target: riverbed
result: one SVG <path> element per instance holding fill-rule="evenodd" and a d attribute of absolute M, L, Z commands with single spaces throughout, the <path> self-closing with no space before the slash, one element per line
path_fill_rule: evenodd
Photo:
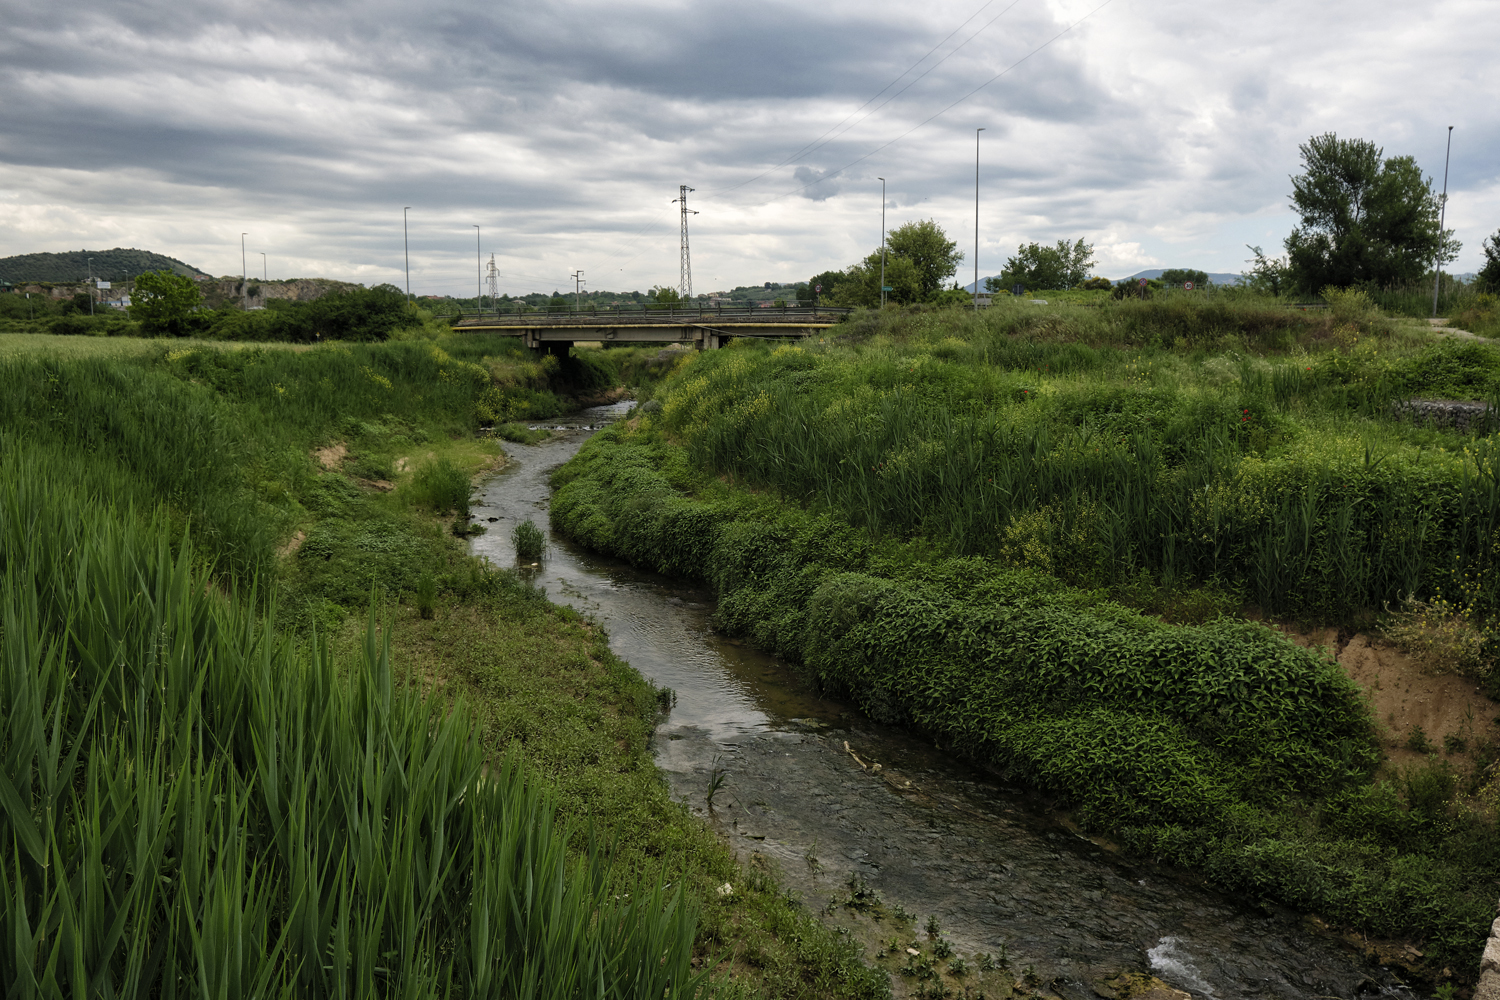
<path fill-rule="evenodd" d="M 723 832 L 741 858 L 775 866 L 783 884 L 816 910 L 864 885 L 924 923 L 932 916 L 958 955 L 1007 955 L 1012 969 L 1031 968 L 1045 990 L 1066 998 L 1096 997 L 1095 985 L 1125 970 L 1148 972 L 1198 998 L 1416 997 L 1397 978 L 1297 914 L 1227 897 L 1193 878 L 1119 855 L 1109 844 L 1079 835 L 1041 795 L 1010 786 L 904 732 L 880 726 L 851 707 L 810 692 L 788 665 L 712 630 L 713 595 L 691 585 L 647 573 L 591 553 L 550 532 L 548 551 L 536 568 L 522 567 L 553 601 L 572 606 L 609 630 L 611 649 L 677 698 L 655 734 L 655 757 L 677 797 Z M 472 542 L 473 551 L 504 567 L 516 565 L 509 532 L 526 519 L 546 530 L 550 472 L 570 458 L 592 431 L 623 415 L 630 403 L 619 403 L 546 423 L 553 435 L 536 446 L 506 444 L 511 463 L 480 488 L 472 514 L 489 531 Z"/>

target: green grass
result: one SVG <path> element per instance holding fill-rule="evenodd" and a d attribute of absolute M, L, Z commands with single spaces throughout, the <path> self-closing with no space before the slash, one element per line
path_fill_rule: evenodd
<path fill-rule="evenodd" d="M 1223 302 L 1194 312 L 1175 302 L 945 314 L 922 311 L 862 316 L 805 347 L 743 344 L 691 360 L 655 389 L 657 407 L 596 436 L 554 478 L 553 526 L 589 546 L 667 574 L 702 579 L 718 593 L 717 626 L 799 663 L 812 682 L 884 721 L 919 729 L 956 752 L 1063 797 L 1085 823 L 1140 853 L 1190 867 L 1247 898 L 1305 908 L 1369 933 L 1413 938 L 1453 968 L 1472 967 L 1493 907 L 1477 887 L 1500 862 L 1494 806 L 1469 803 L 1498 747 L 1486 743 L 1471 774 L 1379 773 L 1374 729 L 1356 689 L 1326 656 L 1234 615 L 1244 602 L 1338 623 L 1369 622 L 1382 602 L 1413 593 L 1447 599 L 1482 619 L 1495 613 L 1500 542 L 1500 441 L 1402 421 L 1390 404 L 1409 395 L 1492 398 L 1500 384 L 1500 352 L 1481 344 L 1419 338 L 1346 297 L 1318 314 Z"/>
<path fill-rule="evenodd" d="M 1144 573 L 1167 589 L 1203 585 L 1232 589 L 1273 613 L 1348 615 L 1417 593 L 1493 610 L 1499 601 L 1500 439 L 1411 426 L 1395 413 L 1398 401 L 1414 396 L 1500 400 L 1500 351 L 1474 342 L 1443 340 L 1410 351 L 1382 348 L 1380 337 L 1348 330 L 1346 346 L 1260 357 L 1236 351 L 1123 349 L 987 326 L 964 315 L 945 331 L 938 317 L 917 316 L 904 337 L 885 334 L 844 347 L 837 336 L 808 347 L 740 348 L 703 356 L 660 390 L 662 428 L 684 442 L 695 464 L 840 512 L 877 536 L 922 537 L 948 553 L 1002 558 L 1050 572 L 1081 586 L 1121 587 Z"/>
<path fill-rule="evenodd" d="M 122 357 L 159 351 L 166 342 L 159 338 L 127 337 L 84 337 L 62 336 L 38 332 L 0 332 L 0 358 L 27 358 L 42 355 L 57 357 Z M 284 344 L 264 345 L 236 344 L 224 345 L 213 342 L 185 338 L 171 341 L 173 348 L 222 348 L 235 349 L 272 348 L 280 350 L 303 351 L 310 349 L 307 345 Z"/>
<path fill-rule="evenodd" d="M 541 365 L 501 338 L 456 338 L 449 344 L 330 345 L 308 351 L 224 350 L 174 342 L 128 355 L 66 358 L 44 351 L 0 357 L 0 378 L 16 388 L 0 404 L 1 461 L 34 463 L 42 472 L 5 475 L 0 517 L 8 575 L 0 634 L 19 685 L 67 692 L 62 719 L 74 743 L 47 736 L 52 702 L 1 691 L 4 733 L 1 774 L 27 798 L 0 811 L 0 848 L 6 860 L 5 961 L 54 972 L 39 994 L 126 988 L 143 968 L 160 994 L 192 980 L 194 962 L 228 997 L 242 993 L 519 995 L 527 975 L 568 996 L 570 976 L 609 963 L 604 994 L 673 995 L 719 954 L 729 956 L 727 995 L 880 997 L 885 979 L 778 888 L 771 872 L 741 868 L 710 832 L 671 799 L 648 751 L 659 693 L 609 652 L 603 635 L 517 578 L 468 557 L 442 515 L 466 501 L 469 477 L 499 460 L 497 443 L 482 431 L 495 412 L 552 411 L 611 376 L 607 364 Z M 200 811 L 164 814 L 160 857 L 137 858 L 134 840 L 68 840 L 67 830 L 109 824 L 134 799 Z M 36 742 L 81 748 L 72 780 L 46 779 L 79 794 L 51 826 L 22 751 Z M 37 879 L 34 838 L 18 815 L 27 811 L 55 871 L 78 872 L 65 884 Z M 89 677 L 108 677 L 117 705 L 88 718 Z M 515 905 L 511 870 L 548 893 Z M 531 853 L 530 870 L 495 862 L 508 843 Z M 302 844 L 276 815 L 309 809 Z M 106 900 L 98 891 L 100 870 L 130 894 Z M 347 453 L 325 467 L 310 452 L 338 443 Z M 181 883 L 178 859 L 202 866 L 204 880 Z M 119 829 L 152 830 L 149 814 L 132 812 Z M 429 764 L 445 777 L 411 790 Z M 167 684 L 149 672 L 172 656 Z M 41 546 L 37 575 L 23 546 Z M 52 661 L 22 653 L 57 647 Z M 644 948 L 666 964 L 635 962 Z"/>
<path fill-rule="evenodd" d="M 696 907 L 643 866 L 624 893 L 592 828 L 559 820 L 557 792 L 534 778 L 518 754 L 491 768 L 465 707 L 398 690 L 388 640 L 372 611 L 360 655 L 337 660 L 318 641 L 287 642 L 258 621 L 250 604 L 222 600 L 193 564 L 190 545 L 173 557 L 168 524 L 110 507 L 108 492 L 79 487 L 75 460 L 9 443 L 0 462 L 0 558 L 4 563 L 0 730 L 5 733 L 1 794 L 0 978 L 25 996 L 208 994 L 218 996 L 376 996 L 454 991 L 466 996 L 696 997 L 707 973 L 693 971 Z"/>

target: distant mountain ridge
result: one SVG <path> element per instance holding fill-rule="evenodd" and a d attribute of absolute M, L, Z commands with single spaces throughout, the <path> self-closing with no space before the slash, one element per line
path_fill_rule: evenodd
<path fill-rule="evenodd" d="M 83 250 L 58 253 L 36 253 L 0 258 L 0 281 L 15 284 L 27 282 L 73 282 L 87 280 L 92 259 L 92 277 L 113 281 L 137 276 L 150 271 L 168 270 L 190 277 L 208 276 L 204 272 L 175 258 L 149 251 L 132 248 L 114 248 L 107 250 Z"/>
<path fill-rule="evenodd" d="M 1214 284 L 1227 285 L 1238 284 L 1243 280 L 1240 274 L 1207 272 L 1209 281 Z M 1158 279 L 1164 273 L 1165 269 L 1150 269 L 1138 272 L 1123 279 L 1116 280 Z"/>
<path fill-rule="evenodd" d="M 1238 284 L 1243 280 L 1240 274 L 1208 272 L 1209 281 L 1214 284 L 1221 285 L 1229 285 Z M 1141 278 L 1152 279 L 1158 278 L 1163 274 L 1165 269 L 1158 268 L 1141 271 L 1123 278 L 1109 280 L 1116 281 L 1133 281 Z M 976 287 L 972 281 L 963 286 L 964 290 L 972 293 Z M 979 284 L 980 289 L 984 287 L 985 278 L 981 278 Z"/>

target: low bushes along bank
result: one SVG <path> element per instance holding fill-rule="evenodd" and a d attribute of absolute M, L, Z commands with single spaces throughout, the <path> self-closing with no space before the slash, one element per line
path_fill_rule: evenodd
<path fill-rule="evenodd" d="M 1411 793 L 1444 780 L 1441 763 L 1413 771 L 1397 783 L 1371 780 L 1377 758 L 1371 723 L 1356 690 L 1324 652 L 1299 648 L 1264 626 L 1227 620 L 1196 627 L 1166 625 L 1034 571 L 1010 568 L 980 557 L 947 557 L 918 541 L 875 540 L 841 518 L 736 488 L 697 470 L 647 417 L 597 434 L 554 478 L 553 526 L 590 547 L 665 574 L 704 580 L 719 593 L 718 626 L 799 663 L 820 688 L 855 702 L 878 720 L 920 728 L 964 756 L 1066 797 L 1084 823 L 1145 854 L 1198 869 L 1225 888 L 1309 909 L 1373 933 L 1416 937 L 1455 968 L 1473 966 L 1493 912 L 1483 881 L 1500 861 L 1493 816 L 1475 816 L 1454 802 L 1451 775 L 1444 794 Z"/>

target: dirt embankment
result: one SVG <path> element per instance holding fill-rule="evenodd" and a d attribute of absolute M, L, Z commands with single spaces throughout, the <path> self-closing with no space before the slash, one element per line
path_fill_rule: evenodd
<path fill-rule="evenodd" d="M 1466 757 L 1477 745 L 1500 737 L 1500 705 L 1486 696 L 1472 679 L 1456 674 L 1433 671 L 1422 662 L 1382 640 L 1360 632 L 1341 642 L 1335 629 L 1301 631 L 1283 625 L 1283 631 L 1299 645 L 1325 647 L 1369 699 L 1389 762 L 1399 767 L 1424 759 L 1429 752 L 1445 752 L 1452 756 Z"/>

